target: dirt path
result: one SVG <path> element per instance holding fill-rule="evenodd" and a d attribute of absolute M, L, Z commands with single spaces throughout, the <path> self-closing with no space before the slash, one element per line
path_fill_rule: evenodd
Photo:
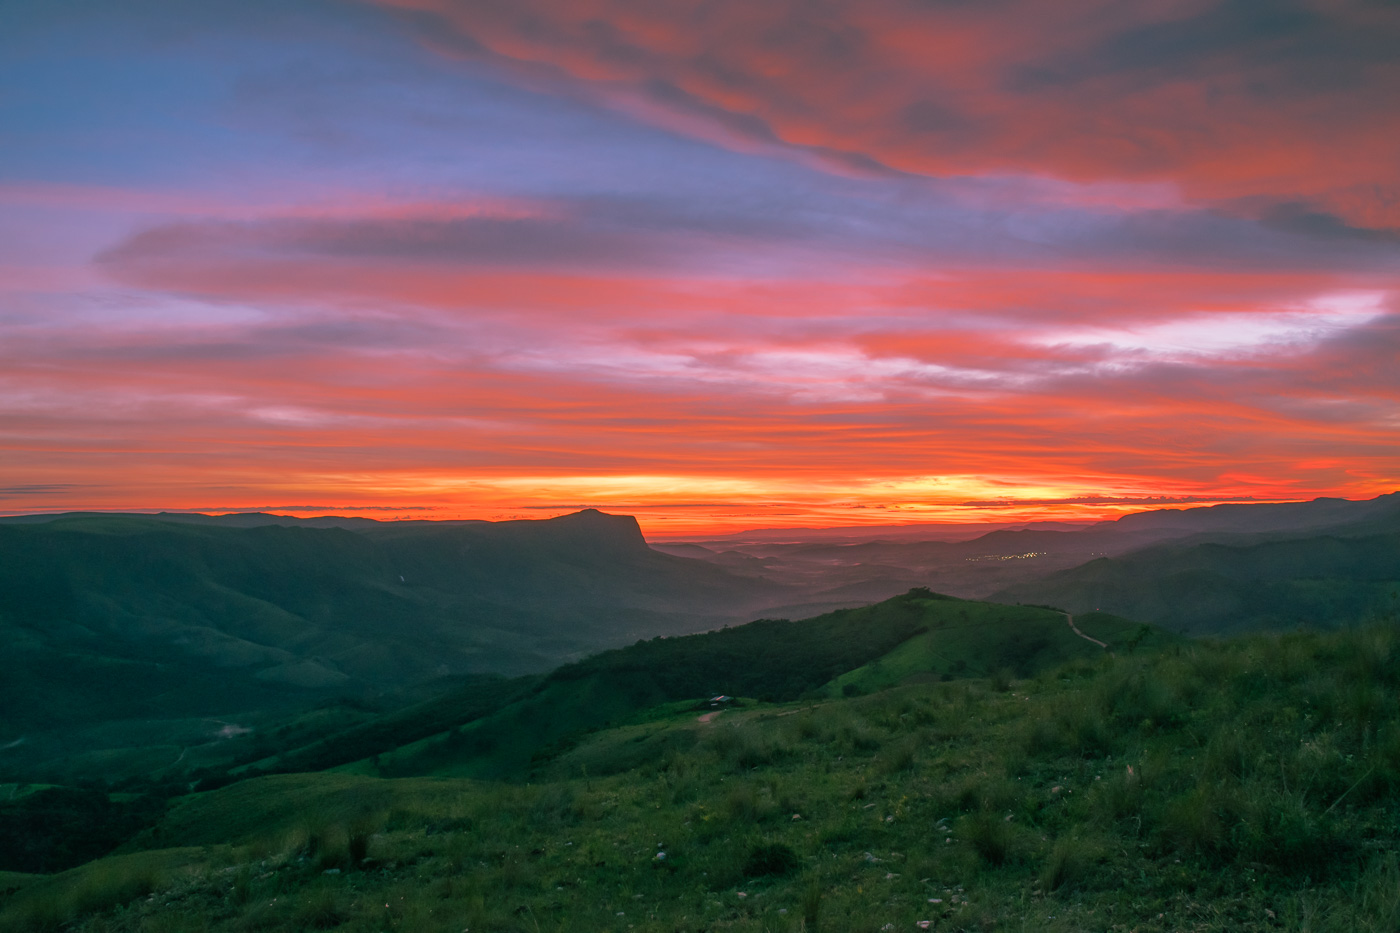
<path fill-rule="evenodd" d="M 703 723 L 708 723 L 723 712 L 723 710 L 718 710 L 716 711 L 708 712 L 701 715 L 697 718 L 697 721 Z"/>
<path fill-rule="evenodd" d="M 1069 626 L 1076 635 L 1101 647 L 1107 649 L 1108 645 L 1104 642 L 1086 635 L 1075 625 L 1072 615 L 1066 612 L 1064 615 Z"/>

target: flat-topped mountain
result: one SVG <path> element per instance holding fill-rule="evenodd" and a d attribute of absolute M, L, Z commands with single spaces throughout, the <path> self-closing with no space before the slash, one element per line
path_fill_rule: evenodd
<path fill-rule="evenodd" d="M 225 519 L 124 515 L 75 515 L 0 524 L 0 635 L 7 647 L 0 660 L 0 743 L 37 740 L 34 732 L 120 721 L 185 721 L 311 701 L 320 696 L 352 696 L 409 689 L 451 675 L 544 671 L 566 661 L 642 638 L 701 631 L 744 618 L 752 608 L 773 601 L 774 584 L 649 549 L 634 519 L 589 511 L 554 519 L 495 523 L 376 522 L 352 520 L 340 527 L 262 516 Z M 73 748 L 102 744 L 100 738 L 67 737 Z"/>

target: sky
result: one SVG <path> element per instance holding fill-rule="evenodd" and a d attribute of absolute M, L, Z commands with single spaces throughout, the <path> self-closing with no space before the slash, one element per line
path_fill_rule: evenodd
<path fill-rule="evenodd" d="M 648 534 L 707 533 L 757 527 L 1098 518 L 1174 505 L 1375 496 L 1400 486 L 1400 6 L 1386 0 L 1061 0 L 201 0 L 0 2 L 0 513 L 93 509 L 265 510 L 394 518 L 540 518 L 588 507 L 635 514 Z"/>

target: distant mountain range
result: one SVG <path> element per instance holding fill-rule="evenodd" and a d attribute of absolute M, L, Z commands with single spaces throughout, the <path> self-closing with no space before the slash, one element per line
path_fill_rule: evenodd
<path fill-rule="evenodd" d="M 545 521 L 454 523 L 290 520 L 273 516 L 76 515 L 0 522 L 0 640 L 0 745 L 42 731 L 113 721 L 179 720 L 306 703 L 320 696 L 358 696 L 407 689 L 463 674 L 535 672 L 640 638 L 701 631 L 744 618 L 752 608 L 781 600 L 777 584 L 648 549 L 634 519 L 588 511 Z"/>
<path fill-rule="evenodd" d="M 1325 500 L 1253 512 L 1225 506 L 1199 514 L 1129 516 L 1132 526 L 1181 533 L 1173 539 L 1009 586 L 993 594 L 994 600 L 1047 602 L 1074 612 L 1102 609 L 1192 635 L 1218 635 L 1259 629 L 1324 628 L 1386 618 L 1400 622 L 1400 495 L 1393 494 L 1364 502 Z"/>
<path fill-rule="evenodd" d="M 1142 513 L 1090 526 L 1003 529 L 963 540 L 673 541 L 648 547 L 634 518 L 587 511 L 548 520 L 508 522 L 381 522 L 357 518 L 294 519 L 276 515 L 78 514 L 0 518 L 0 766 L 71 759 L 81 769 L 111 774 L 173 772 L 209 755 L 223 733 L 263 727 L 321 703 L 333 705 L 283 727 L 314 735 L 451 693 L 460 709 L 477 709 L 506 683 L 490 679 L 534 674 L 640 640 L 705 631 L 762 617 L 803 619 L 867 605 L 922 586 L 967 599 L 1061 607 L 1077 615 L 1097 610 L 1182 633 L 1205 635 L 1260 628 L 1327 627 L 1400 614 L 1400 493 L 1363 501 L 1322 499 L 1307 503 L 1232 505 Z"/>
<path fill-rule="evenodd" d="M 942 529 L 930 529 L 928 540 L 899 539 L 790 541 L 711 539 L 657 544 L 653 547 L 803 590 L 808 600 L 792 614 L 889 597 L 918 584 L 969 599 L 1055 604 L 1079 612 L 1097 608 L 1182 631 L 1204 634 L 1301 624 L 1336 625 L 1387 609 L 1390 589 L 1400 580 L 1400 553 L 1386 536 L 1400 533 L 1400 493 L 1365 500 L 1319 499 L 1304 503 L 1234 504 L 1138 513 L 1080 528 L 1038 525 L 993 531 L 972 539 L 934 540 Z M 1251 555 L 1220 561 L 1234 552 L 1219 549 L 1262 548 Z M 1330 540 L 1341 537 L 1351 542 L 1374 537 L 1368 544 L 1337 545 Z"/>

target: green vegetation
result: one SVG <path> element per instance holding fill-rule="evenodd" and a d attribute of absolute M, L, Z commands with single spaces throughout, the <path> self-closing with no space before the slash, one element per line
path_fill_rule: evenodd
<path fill-rule="evenodd" d="M 1394 531 L 1398 518 L 1392 517 L 1357 525 L 1349 531 L 1312 536 L 1293 534 L 1216 536 L 1216 540 L 1198 541 L 1193 539 L 1145 548 L 1119 557 L 1097 559 L 1039 580 L 1004 588 L 990 598 L 1006 601 L 1049 601 L 1077 613 L 1100 608 L 1175 631 L 1195 635 L 1222 635 L 1249 631 L 1334 628 L 1362 619 L 1396 618 L 1400 608 L 1400 535 Z"/>
<path fill-rule="evenodd" d="M 1062 611 L 1040 606 L 1006 606 L 992 603 L 947 599 L 922 600 L 926 630 L 872 663 L 853 670 L 833 680 L 830 692 L 850 696 L 882 689 L 914 679 L 952 679 L 959 676 L 990 676 L 1005 682 L 1008 677 L 1024 678 L 1046 668 L 1078 658 L 1095 656 L 1102 650 L 1074 633 Z M 1130 652 L 1140 646 L 1150 650 L 1173 641 L 1176 636 L 1104 613 L 1091 613 L 1074 620 L 1083 633 L 1109 645 L 1109 649 Z"/>
<path fill-rule="evenodd" d="M 372 756 L 447 731 L 489 715 L 517 701 L 540 683 L 540 677 L 526 677 L 511 679 L 484 677 L 469 679 L 441 696 L 359 722 L 342 729 L 306 728 L 291 730 L 292 738 L 283 738 L 279 752 L 262 756 L 250 764 L 233 767 L 225 773 L 213 771 L 201 775 L 200 788 L 207 789 L 244 777 L 260 774 L 325 770 Z"/>
<path fill-rule="evenodd" d="M 469 675 L 543 674 L 563 662 L 641 638 L 706 630 L 769 602 L 776 587 L 711 565 L 651 551 L 631 517 L 585 513 L 534 522 L 399 523 L 353 522 L 348 528 L 268 524 L 247 528 L 205 518 L 202 523 L 147 516 L 75 516 L 34 523 L 0 522 L 0 762 L 0 781 L 43 775 L 63 781 L 82 774 L 163 779 L 245 760 L 267 730 L 319 704 L 349 700 L 375 715 L 429 698 Z M 325 767 L 327 756 L 308 750 L 296 766 Z M 263 742 L 263 757 L 290 750 L 285 742 Z M 336 725 L 344 730 L 371 717 L 348 714 Z"/>
<path fill-rule="evenodd" d="M 160 800 L 261 775 L 337 768 L 382 777 L 425 775 L 525 781 L 536 771 L 556 772 L 560 762 L 597 774 L 620 765 L 566 755 L 587 733 L 617 724 L 646 722 L 718 694 L 750 694 L 767 701 L 819 695 L 831 678 L 874 660 L 880 678 L 895 670 L 914 678 L 964 677 L 987 673 L 978 652 L 995 668 L 1012 652 L 1035 669 L 1073 656 L 1095 656 L 1101 649 L 1074 635 L 1057 612 L 961 601 L 917 589 L 884 603 L 798 622 L 767 620 L 700 635 L 645 641 L 560 668 L 546 677 L 468 678 L 450 691 L 405 708 L 378 712 L 365 703 L 337 701 L 285 717 L 263 716 L 249 732 L 210 743 L 193 734 L 187 746 L 150 745 L 96 761 L 80 755 L 69 767 L 121 777 L 117 762 L 148 755 L 154 777 L 128 776 L 109 788 L 123 792 L 120 801 L 90 788 L 64 806 L 18 802 L 0 810 L 0 826 L 16 839 L 0 867 L 24 871 L 64 869 L 101 854 L 152 819 Z M 637 762 L 693 738 L 683 729 L 632 744 L 627 761 Z M 940 645 L 919 668 L 907 653 L 888 665 L 879 656 L 913 637 Z M 169 737 L 170 723 L 158 723 L 147 733 L 158 741 Z M 207 731 L 218 720 L 199 720 L 190 727 Z"/>
<path fill-rule="evenodd" d="M 915 589 L 902 596 L 860 609 L 841 610 L 800 622 L 765 620 L 700 635 L 645 641 L 560 668 L 539 683 L 523 698 L 479 719 L 356 765 L 354 771 L 381 776 L 425 775 L 524 780 L 543 761 L 558 757 L 589 731 L 646 718 L 648 710 L 666 704 L 722 695 L 755 697 L 764 702 L 820 696 L 834 689 L 852 694 L 909 680 L 972 677 L 1006 669 L 1024 676 L 1073 657 L 1096 657 L 1104 649 L 1074 634 L 1061 612 L 965 601 Z M 1142 627 L 1106 616 L 1095 623 L 1103 634 L 1124 643 Z M 687 741 L 682 735 L 664 741 Z M 1155 641 L 1171 637 L 1157 632 Z"/>
<path fill-rule="evenodd" d="M 41 878 L 42 876 L 35 874 L 5 871 L 0 871 L 0 896 L 12 893 L 25 885 Z"/>
<path fill-rule="evenodd" d="M 916 592 L 884 607 L 893 639 L 900 615 L 929 627 L 857 667 L 859 696 L 833 684 L 792 701 L 713 709 L 687 701 L 634 710 L 628 723 L 573 736 L 534 754 L 528 783 L 336 773 L 271 775 L 177 799 L 161 819 L 112 856 L 43 879 L 19 878 L 0 902 L 0 929 L 21 931 L 484 930 L 788 931 L 975 930 L 1395 930 L 1400 923 L 1400 829 L 1394 817 L 1400 782 L 1400 630 L 1386 625 L 1334 633 L 1248 637 L 1223 643 L 1187 642 L 1109 618 L 1075 619 L 1086 634 L 1116 645 L 1108 652 L 1070 633 L 1086 653 L 1021 675 L 1000 656 L 990 676 L 950 680 L 912 676 L 881 690 L 937 633 L 943 616 L 954 644 L 958 609 L 991 610 Z M 637 646 L 544 682 L 534 697 L 618 674 L 639 657 L 654 663 L 664 684 L 667 641 Z M 1001 635 L 1033 636 L 1046 609 L 1002 607 L 1024 618 L 1002 617 Z"/>
<path fill-rule="evenodd" d="M 1400 541 L 1393 530 L 1400 501 L 1391 496 L 1364 503 L 1333 502 L 1162 512 L 1080 531 L 1005 531 L 958 543 L 889 541 L 782 545 L 779 561 L 692 549 L 714 561 L 681 558 L 649 549 L 632 518 L 591 512 L 536 522 L 377 522 L 361 519 L 292 520 L 273 516 L 80 515 L 0 519 L 0 763 L 0 781 L 74 782 L 87 775 L 141 784 L 219 783 L 226 775 L 338 767 L 456 728 L 504 706 L 491 698 L 497 685 L 511 695 L 562 663 L 637 640 L 696 632 L 763 613 L 806 614 L 891 592 L 901 581 L 941 580 L 978 594 L 1104 553 L 1117 555 L 999 593 L 1003 602 L 1052 603 L 1081 615 L 1097 607 L 1192 636 L 1261 628 L 1328 627 L 1400 613 Z M 1030 637 L 996 647 L 1005 656 L 994 665 L 973 637 L 962 650 L 932 634 L 908 649 L 910 670 L 953 676 L 1021 676 L 1059 650 Z M 737 689 L 758 697 L 793 696 L 842 672 L 816 662 L 783 683 Z M 871 670 L 840 683 L 854 695 L 899 682 L 899 670 Z M 673 676 L 657 696 L 690 695 Z M 1128 554 L 1128 550 L 1175 535 L 1176 541 Z M 810 609 L 775 610 L 795 599 Z M 967 667 L 949 671 L 934 655 Z M 463 688 L 479 697 L 443 697 Z"/>
<path fill-rule="evenodd" d="M 0 837 L 5 841 L 0 853 L 0 870 L 20 869 L 30 872 L 51 872 L 104 855 L 161 815 L 165 802 L 157 797 L 136 797 L 132 799 L 114 799 L 108 792 L 91 789 L 51 787 L 0 804 Z"/>

